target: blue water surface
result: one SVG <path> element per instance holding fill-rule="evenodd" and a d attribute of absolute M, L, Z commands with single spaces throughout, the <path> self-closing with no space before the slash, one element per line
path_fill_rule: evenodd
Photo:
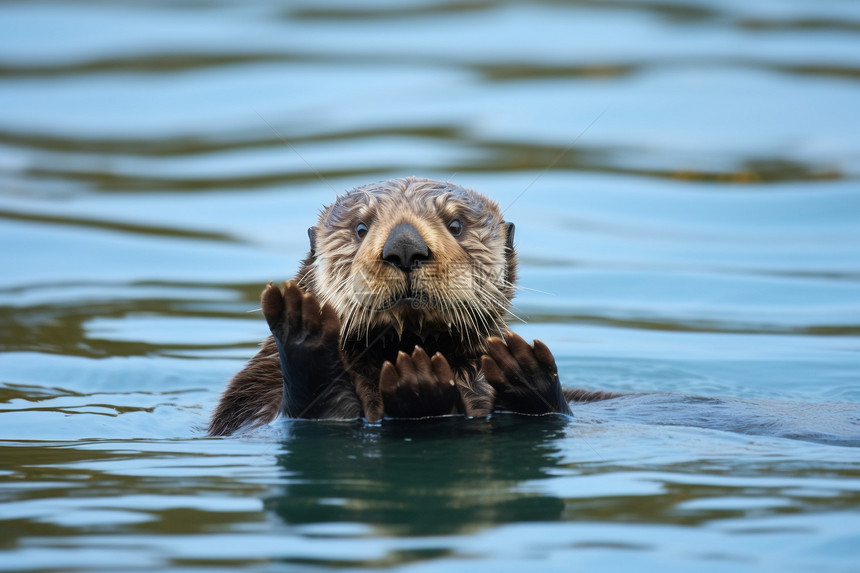
<path fill-rule="evenodd" d="M 0 3 L 0 520 L 0 571 L 485 571 L 858 571 L 860 550 L 860 4 L 843 1 L 488 1 L 342 2 L 26 0 Z M 448 180 L 492 196 L 516 226 L 522 272 L 510 327 L 527 339 L 540 338 L 554 351 L 565 386 L 626 392 L 616 400 L 574 406 L 574 417 L 497 415 L 488 420 L 385 421 L 381 424 L 284 421 L 232 438 L 206 438 L 205 425 L 222 389 L 268 333 L 257 298 L 267 282 L 291 278 L 308 248 L 306 230 L 336 194 L 369 182 L 409 175 Z"/>

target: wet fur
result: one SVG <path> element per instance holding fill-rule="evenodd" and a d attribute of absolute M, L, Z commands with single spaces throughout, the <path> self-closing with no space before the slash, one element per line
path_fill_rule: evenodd
<path fill-rule="evenodd" d="M 294 281 L 280 288 L 270 285 L 263 293 L 262 308 L 275 338 L 269 337 L 255 357 L 231 380 L 213 416 L 209 434 L 227 435 L 241 428 L 269 422 L 281 413 L 291 417 L 380 420 L 383 416 L 418 417 L 455 413 L 481 417 L 497 409 L 538 414 L 550 411 L 568 413 L 567 400 L 600 400 L 614 395 L 579 391 L 563 394 L 551 352 L 537 340 L 533 347 L 507 330 L 505 320 L 515 288 L 517 260 L 509 235 L 514 227 L 504 221 L 497 204 L 480 194 L 451 184 L 408 177 L 356 188 L 322 210 L 317 225 L 309 230 L 311 249 Z M 432 254 L 432 263 L 415 268 L 407 274 L 382 260 L 379 254 L 393 226 L 405 222 L 418 229 Z M 462 222 L 463 233 L 455 238 L 447 227 L 453 218 Z M 365 223 L 369 231 L 362 239 L 356 239 L 356 224 Z"/>

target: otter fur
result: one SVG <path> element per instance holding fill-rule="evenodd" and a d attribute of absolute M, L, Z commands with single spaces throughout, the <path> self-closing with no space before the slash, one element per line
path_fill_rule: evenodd
<path fill-rule="evenodd" d="M 231 379 L 208 426 L 210 435 L 225 435 L 268 422 L 280 415 L 297 418 L 381 420 L 384 416 L 414 418 L 455 414 L 485 416 L 496 410 L 538 414 L 552 412 L 570 413 L 568 399 L 606 399 L 610 394 L 577 391 L 564 395 L 551 351 L 539 340 L 530 345 L 507 329 L 505 319 L 515 292 L 517 258 L 513 243 L 514 225 L 505 221 L 497 204 L 481 194 L 450 183 L 414 178 L 401 178 L 354 188 L 323 209 L 315 226 L 309 229 L 311 248 L 295 278 L 279 287 L 270 283 L 262 293 L 261 308 L 272 333 L 249 363 Z"/>

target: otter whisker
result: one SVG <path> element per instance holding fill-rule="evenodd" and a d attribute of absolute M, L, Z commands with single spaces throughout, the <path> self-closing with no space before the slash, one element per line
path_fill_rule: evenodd
<path fill-rule="evenodd" d="M 527 322 L 512 311 L 510 309 L 507 304 L 504 304 L 492 297 L 485 297 L 484 300 L 490 303 L 494 304 L 498 306 L 505 312 L 511 315 L 511 316 L 525 324 L 527 324 Z"/>
<path fill-rule="evenodd" d="M 533 292 L 550 296 L 558 296 L 554 293 L 544 291 L 537 289 L 527 287 L 520 285 L 507 285 L 516 290 L 526 291 Z"/>
<path fill-rule="evenodd" d="M 321 303 L 326 303 L 330 300 L 335 297 L 341 297 L 344 289 L 347 286 L 351 279 L 348 275 L 339 282 L 335 284 L 333 288 L 326 290 L 321 298 Z"/>
<path fill-rule="evenodd" d="M 505 311 L 517 320 L 518 320 L 524 324 L 529 324 L 527 323 L 529 322 L 517 315 L 509 309 L 505 309 Z"/>
<path fill-rule="evenodd" d="M 474 328 L 468 328 L 469 325 L 464 325 L 464 331 L 469 332 L 474 331 L 479 329 L 479 320 L 485 331 L 489 331 L 489 326 L 482 314 L 478 312 L 475 308 L 469 305 L 463 307 L 464 314 L 469 317 L 470 324 Z"/>
<path fill-rule="evenodd" d="M 498 299 L 498 294 L 489 292 L 488 289 L 481 287 L 478 291 L 478 296 L 484 301 L 492 303 L 501 308 L 507 312 L 509 303 L 506 298 L 502 300 L 505 302 L 500 302 Z M 489 331 L 489 327 L 487 324 L 487 328 Z"/>

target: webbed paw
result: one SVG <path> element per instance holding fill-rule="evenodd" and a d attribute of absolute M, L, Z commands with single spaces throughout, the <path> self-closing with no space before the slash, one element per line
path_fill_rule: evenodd
<path fill-rule="evenodd" d="M 340 321 L 333 308 L 328 305 L 321 306 L 313 294 L 303 292 L 294 281 L 284 282 L 283 291 L 270 283 L 261 295 L 262 311 L 277 344 L 284 383 L 284 401 L 282 405 L 282 413 L 290 417 L 313 418 L 343 418 L 356 417 L 360 409 L 357 398 L 341 361 L 338 346 L 340 330 Z"/>
<path fill-rule="evenodd" d="M 431 359 L 422 348 L 416 346 L 411 355 L 399 351 L 395 364 L 388 360 L 383 364 L 379 379 L 379 387 L 383 402 L 385 415 L 389 417 L 406 418 L 436 416 L 457 413 L 460 399 L 454 373 L 441 353 L 436 353 Z"/>
<path fill-rule="evenodd" d="M 540 414 L 552 412 L 571 413 L 563 392 L 558 375 L 558 371 L 552 352 L 541 342 L 535 339 L 533 347 L 515 333 L 509 332 L 506 336 L 506 341 L 498 337 L 489 337 L 488 342 L 488 354 L 483 355 L 481 361 L 482 371 L 486 379 L 496 392 L 496 409 L 531 414 Z"/>

